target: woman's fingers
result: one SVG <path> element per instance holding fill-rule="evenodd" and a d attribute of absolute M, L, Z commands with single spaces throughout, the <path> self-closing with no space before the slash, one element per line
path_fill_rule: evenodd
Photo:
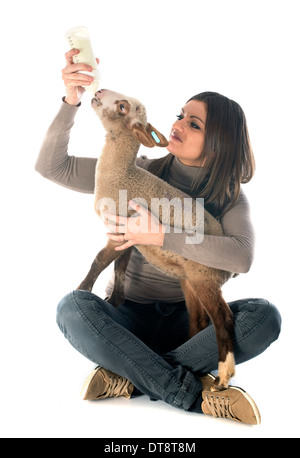
<path fill-rule="evenodd" d="M 94 78 L 87 75 L 78 74 L 73 74 L 66 76 L 64 76 L 62 77 L 66 85 L 77 86 L 81 86 L 90 84 L 93 80 Z"/>
<path fill-rule="evenodd" d="M 73 56 L 77 54 L 79 54 L 80 51 L 77 49 L 73 49 L 69 50 L 69 51 L 65 53 L 65 57 L 67 65 L 72 65 L 74 64 L 73 60 Z"/>
<path fill-rule="evenodd" d="M 120 234 L 120 235 L 109 233 L 106 234 L 108 238 L 114 241 L 120 242 L 124 242 L 127 241 L 125 234 Z"/>
<path fill-rule="evenodd" d="M 108 231 L 112 233 L 124 233 L 125 227 L 124 225 L 120 226 L 118 226 L 114 224 L 108 223 L 109 224 L 105 224 Z"/>
<path fill-rule="evenodd" d="M 66 61 L 67 65 L 62 71 L 62 78 L 67 86 L 72 87 L 86 85 L 95 79 L 91 76 L 79 72 L 92 72 L 93 70 L 92 66 L 82 63 L 76 63 L 78 64 L 73 63 L 73 56 L 79 53 L 79 51 L 75 49 L 72 49 L 65 54 Z"/>
<path fill-rule="evenodd" d="M 121 251 L 126 249 L 134 245 L 134 242 L 130 240 L 128 241 L 127 241 L 123 244 L 119 246 L 115 247 L 115 251 Z"/>
<path fill-rule="evenodd" d="M 77 64 L 73 64 L 65 67 L 62 71 L 65 74 L 70 74 L 75 73 L 81 71 L 89 72 L 93 71 L 93 67 L 89 65 L 83 63 L 79 63 Z"/>
<path fill-rule="evenodd" d="M 126 233 L 125 235 L 121 235 L 107 234 L 108 238 L 111 240 L 118 242 L 124 242 L 123 244 L 116 247 L 115 246 L 115 251 L 120 251 L 128 248 L 134 245 L 134 241 L 132 240 L 127 240 L 126 237 Z"/>
<path fill-rule="evenodd" d="M 119 225 L 127 225 L 128 217 L 114 214 L 107 213 L 103 216 L 105 216 L 105 224 L 110 224 L 111 221 Z"/>
<path fill-rule="evenodd" d="M 87 86 L 91 84 L 94 79 L 92 76 L 81 73 L 80 74 L 80 70 L 83 71 L 91 71 L 91 67 L 89 65 L 83 64 L 74 64 L 69 66 L 68 66 L 62 70 L 62 78 L 64 82 L 65 86 L 70 88 L 72 87 L 83 86 Z"/>
<path fill-rule="evenodd" d="M 65 53 L 65 57 L 67 66 L 76 65 L 73 60 L 73 57 L 81 52 L 77 49 L 72 49 Z M 96 58 L 96 61 L 99 66 L 100 61 L 99 58 Z"/>

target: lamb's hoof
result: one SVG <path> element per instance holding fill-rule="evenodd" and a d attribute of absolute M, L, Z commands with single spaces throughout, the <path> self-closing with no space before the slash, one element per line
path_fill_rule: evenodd
<path fill-rule="evenodd" d="M 235 374 L 235 368 L 234 357 L 232 352 L 228 352 L 226 356 L 225 361 L 219 361 L 218 374 L 219 375 L 215 378 L 212 388 L 211 386 L 211 391 L 220 391 L 228 389 L 228 385 L 230 380 Z"/>
<path fill-rule="evenodd" d="M 213 383 L 213 384 L 210 389 L 210 391 L 214 392 L 218 391 L 222 391 L 228 389 L 228 382 L 227 384 L 224 380 L 222 383 L 219 376 L 217 376 Z"/>

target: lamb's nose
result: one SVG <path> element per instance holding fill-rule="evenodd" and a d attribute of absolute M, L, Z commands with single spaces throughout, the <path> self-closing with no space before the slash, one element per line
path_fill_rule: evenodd
<path fill-rule="evenodd" d="M 103 97 L 104 93 L 103 95 L 103 90 L 99 90 L 95 93 L 95 97 L 98 99 L 101 99 L 99 98 Z"/>

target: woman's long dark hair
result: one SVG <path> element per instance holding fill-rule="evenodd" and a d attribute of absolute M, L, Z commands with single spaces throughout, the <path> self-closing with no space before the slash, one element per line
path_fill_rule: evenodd
<path fill-rule="evenodd" d="M 213 92 L 203 92 L 192 97 L 188 101 L 194 100 L 204 102 L 207 109 L 207 116 L 205 130 L 205 138 L 203 151 L 201 157 L 207 171 L 206 179 L 200 183 L 196 174 L 195 179 L 191 185 L 190 196 L 204 198 L 205 208 L 216 217 L 220 217 L 234 205 L 240 193 L 240 184 L 249 182 L 254 175 L 255 167 L 255 162 L 250 142 L 245 115 L 241 107 L 235 102 L 220 94 Z M 164 157 L 153 161 L 149 169 L 151 173 L 165 179 L 174 156 L 170 153 Z M 203 173 L 199 170 L 199 175 Z"/>

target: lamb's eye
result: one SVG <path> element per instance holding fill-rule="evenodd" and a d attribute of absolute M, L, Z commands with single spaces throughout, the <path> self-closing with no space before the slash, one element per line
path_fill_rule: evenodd
<path fill-rule="evenodd" d="M 120 100 L 116 102 L 116 108 L 119 115 L 125 116 L 129 113 L 130 109 L 130 104 L 125 100 Z"/>

